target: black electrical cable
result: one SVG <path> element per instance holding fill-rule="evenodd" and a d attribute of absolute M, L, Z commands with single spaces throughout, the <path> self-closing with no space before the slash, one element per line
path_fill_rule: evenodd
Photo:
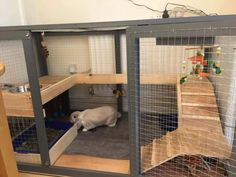
<path fill-rule="evenodd" d="M 173 5 L 178 6 L 187 7 L 185 5 L 173 3 L 167 3 L 165 7 L 165 10 L 167 10 L 167 6 L 169 5 Z"/>
<path fill-rule="evenodd" d="M 132 0 L 126 0 L 137 6 L 141 7 L 145 7 L 145 8 L 154 12 L 163 13 L 164 11 L 157 10 L 149 7 L 143 4 L 139 4 L 135 2 Z"/>
<path fill-rule="evenodd" d="M 126 0 L 128 1 L 132 3 L 132 4 L 136 6 L 143 7 L 154 12 L 162 13 L 163 14 L 162 17 L 165 18 L 169 18 L 169 16 L 168 12 L 174 11 L 172 10 L 167 10 L 167 8 L 170 4 L 171 5 L 182 7 L 187 10 L 191 12 L 199 15 L 202 14 L 206 16 L 208 16 L 208 14 L 203 11 L 199 9 L 194 10 L 189 8 L 188 7 L 188 6 L 180 4 L 174 3 L 167 3 L 165 7 L 165 10 L 163 11 L 157 10 L 150 7 L 144 4 L 139 4 L 135 2 L 132 0 Z M 217 13 L 216 15 L 218 15 Z"/>
<path fill-rule="evenodd" d="M 199 9 L 200 10 L 196 10 L 190 9 L 185 5 L 174 3 L 167 3 L 165 7 L 165 10 L 168 11 L 167 9 L 168 5 L 171 5 L 183 7 L 188 10 L 194 13 L 201 14 L 202 13 L 207 16 L 209 15 L 207 14 L 203 11 Z"/>

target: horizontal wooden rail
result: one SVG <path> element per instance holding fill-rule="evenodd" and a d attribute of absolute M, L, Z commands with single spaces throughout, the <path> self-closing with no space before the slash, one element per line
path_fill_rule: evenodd
<path fill-rule="evenodd" d="M 127 84 L 127 75 L 125 74 L 95 74 L 91 75 L 85 74 L 78 74 L 76 75 L 75 76 L 75 84 Z M 140 75 L 140 80 L 141 84 L 176 84 L 176 75 L 172 75 L 168 76 L 169 75 L 150 74 L 146 74 L 144 75 Z"/>
<path fill-rule="evenodd" d="M 44 104 L 51 100 L 65 91 L 76 85 L 81 84 L 127 84 L 127 75 L 125 74 L 74 74 L 76 75 L 64 76 L 44 76 L 38 79 L 40 83 L 43 87 L 41 90 L 42 103 Z M 29 93 L 12 93 L 5 91 L 3 93 L 4 98 L 4 102 L 6 106 L 7 115 L 12 116 L 34 117 L 32 105 L 31 94 Z M 169 75 L 148 74 L 146 75 L 140 75 L 140 84 L 176 84 L 177 79 L 177 75 Z"/>

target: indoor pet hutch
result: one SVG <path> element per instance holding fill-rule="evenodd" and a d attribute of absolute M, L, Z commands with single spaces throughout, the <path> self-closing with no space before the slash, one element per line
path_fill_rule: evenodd
<path fill-rule="evenodd" d="M 235 16 L 205 17 L 115 22 L 56 25 L 48 25 L 17 27 L 0 27 L 0 62 L 6 62 L 6 69 L 14 62 L 18 64 L 0 80 L 2 85 L 3 97 L 12 137 L 13 145 L 20 170 L 75 176 L 144 176 L 183 175 L 187 176 L 216 174 L 234 176 L 235 168 L 235 142 L 234 138 L 236 109 L 235 94 L 236 78 L 235 49 L 236 43 Z M 70 111 L 76 109 L 70 107 L 72 102 L 78 103 L 76 95 L 80 86 L 90 86 L 82 93 L 88 92 L 91 97 L 99 99 L 93 87 L 109 87 L 113 103 L 121 113 L 128 111 L 129 155 L 128 159 L 108 159 L 101 161 L 91 156 L 90 162 L 85 158 L 77 158 L 74 154 L 65 155 L 64 152 L 82 132 L 78 132 L 76 127 L 63 117 L 69 116 Z M 22 74 L 23 68 L 27 69 L 26 80 L 22 81 L 16 77 Z M 98 168 L 93 162 L 102 163 L 110 169 Z M 21 49 L 13 50 L 15 42 L 22 46 Z M 17 61 L 21 56 L 26 65 L 22 67 L 22 61 Z M 80 103 L 88 108 L 92 103 Z M 79 35 L 81 43 L 74 41 Z M 68 58 L 73 58 L 72 63 L 67 62 Z M 81 60 L 85 63 L 75 63 Z M 95 131 L 91 136 L 97 136 Z M 102 100 L 108 99 L 103 95 Z M 62 53 L 66 47 L 67 52 Z M 23 82 L 23 85 L 15 85 Z"/>

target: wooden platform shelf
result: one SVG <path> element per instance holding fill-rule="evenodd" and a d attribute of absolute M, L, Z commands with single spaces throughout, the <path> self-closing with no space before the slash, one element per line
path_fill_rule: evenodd
<path fill-rule="evenodd" d="M 66 167 L 71 168 L 77 168 L 85 170 L 93 170 L 97 171 L 110 172 L 122 174 L 130 174 L 130 161 L 128 160 L 122 160 L 103 158 L 90 156 L 82 155 L 78 155 L 74 154 L 72 155 L 68 155 L 62 154 L 55 163 L 54 166 Z"/>
<path fill-rule="evenodd" d="M 127 75 L 123 74 L 97 74 L 93 75 L 87 74 L 74 74 L 76 75 L 64 76 L 44 76 L 39 78 L 39 82 L 42 86 L 41 91 L 42 104 L 46 103 L 67 90 L 76 85 L 81 84 L 127 84 Z M 4 103 L 6 108 L 6 112 L 8 116 L 34 117 L 31 95 L 30 93 L 12 93 L 5 91 L 3 93 Z M 176 76 L 172 75 L 171 76 L 155 75 L 142 75 L 140 78 L 142 84 L 176 84 Z"/>

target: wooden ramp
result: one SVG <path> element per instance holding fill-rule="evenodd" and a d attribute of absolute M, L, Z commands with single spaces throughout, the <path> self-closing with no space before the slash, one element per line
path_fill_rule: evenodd
<path fill-rule="evenodd" d="M 198 155 L 206 157 L 212 157 L 222 159 L 229 159 L 231 155 L 231 147 L 228 142 L 223 133 L 221 125 L 213 86 L 209 80 L 205 78 L 201 80 L 194 78 L 190 78 L 187 82 L 181 85 L 177 81 L 178 109 L 178 129 L 168 133 L 160 139 L 154 139 L 151 143 L 141 147 L 141 160 L 142 172 L 146 172 L 178 156 L 191 155 Z"/>
<path fill-rule="evenodd" d="M 145 172 L 160 165 L 165 162 L 178 156 L 189 155 L 201 155 L 207 157 L 214 157 L 222 159 L 226 159 L 230 158 L 231 154 L 231 148 L 225 138 L 223 134 L 216 135 L 214 134 L 210 134 L 204 131 L 194 130 L 190 131 L 185 129 L 178 129 L 168 133 L 160 139 L 154 139 L 152 143 L 141 147 L 142 172 Z"/>
<path fill-rule="evenodd" d="M 180 86 L 181 87 L 179 91 L 181 96 L 178 98 L 181 105 L 179 108 L 179 114 L 181 113 L 180 119 L 179 122 L 180 127 L 187 129 L 191 129 L 202 130 L 206 131 L 210 133 L 222 133 L 222 129 L 220 121 L 220 119 L 213 86 L 210 81 L 206 78 L 202 78 L 204 79 L 200 80 L 197 78 L 193 77 L 193 78 L 188 79 L 188 81 Z"/>

